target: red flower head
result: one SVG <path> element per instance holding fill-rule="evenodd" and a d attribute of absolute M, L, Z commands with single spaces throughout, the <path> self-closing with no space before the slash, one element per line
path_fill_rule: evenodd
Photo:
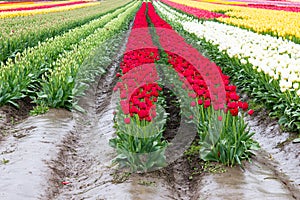
<path fill-rule="evenodd" d="M 196 106 L 196 102 L 193 101 L 189 104 L 193 107 L 195 107 Z"/>
<path fill-rule="evenodd" d="M 121 74 L 119 73 L 116 74 L 117 77 L 121 77 Z"/>
<path fill-rule="evenodd" d="M 199 105 L 202 105 L 203 104 L 203 100 L 201 99 L 199 99 L 198 102 Z"/>
<path fill-rule="evenodd" d="M 124 120 L 125 124 L 130 124 L 130 118 L 125 118 Z"/>
<path fill-rule="evenodd" d="M 238 104 L 235 102 L 229 102 L 227 105 L 228 109 L 233 109 L 238 107 Z"/>
<path fill-rule="evenodd" d="M 248 111 L 248 114 L 251 115 L 254 113 L 254 109 L 253 111 L 252 109 Z"/>
<path fill-rule="evenodd" d="M 235 109 L 230 109 L 230 112 L 232 116 L 237 116 L 238 114 L 238 108 L 233 108 Z"/>
<path fill-rule="evenodd" d="M 146 118 L 148 115 L 147 111 L 145 110 L 140 110 L 138 113 L 139 118 L 142 119 Z"/>
<path fill-rule="evenodd" d="M 141 102 L 139 105 L 139 108 L 142 109 L 146 109 L 147 108 L 147 104 L 145 102 Z"/>
<path fill-rule="evenodd" d="M 248 108 L 249 107 L 247 102 L 243 102 L 242 105 L 241 109 L 242 108 L 245 112 Z"/>
<path fill-rule="evenodd" d="M 205 108 L 209 107 L 211 103 L 210 100 L 205 100 L 204 103 L 204 108 Z"/>

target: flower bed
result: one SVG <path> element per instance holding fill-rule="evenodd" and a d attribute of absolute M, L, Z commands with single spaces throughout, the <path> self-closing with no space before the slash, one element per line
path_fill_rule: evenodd
<path fill-rule="evenodd" d="M 121 64 L 122 74 L 118 74 L 122 81 L 116 85 L 120 90 L 121 99 L 116 114 L 116 120 L 117 138 L 111 140 L 111 145 L 116 148 L 119 155 L 116 160 L 122 167 L 126 166 L 135 171 L 147 171 L 157 167 L 166 165 L 164 153 L 168 145 L 162 138 L 165 118 L 160 108 L 163 101 L 156 99 L 164 99 L 160 91 L 158 74 L 162 75 L 166 82 L 173 83 L 173 89 L 180 99 L 182 117 L 185 117 L 185 123 L 194 122 L 198 130 L 201 148 L 200 157 L 205 160 L 219 161 L 228 165 L 241 164 L 241 160 L 249 158 L 251 154 L 249 150 L 255 146 L 250 134 L 241 116 L 243 110 L 248 111 L 248 104 L 239 100 L 235 86 L 229 85 L 229 77 L 224 75 L 218 67 L 190 46 L 163 20 L 157 15 L 152 4 L 148 2 L 148 25 L 152 24 L 155 29 L 143 29 L 146 25 L 145 2 L 136 17 L 135 22 L 141 24 L 142 30 L 146 30 L 141 38 L 147 38 L 141 44 L 147 43 L 152 48 L 147 48 L 142 45 L 135 47 L 139 49 L 154 49 L 148 38 L 151 32 L 155 45 L 159 46 L 160 59 L 154 60 L 148 59 L 149 54 L 131 54 L 130 68 L 124 72 L 124 63 L 129 61 L 127 52 L 125 53 L 123 62 Z M 141 56 L 153 64 L 151 64 L 135 57 Z M 145 71 L 152 76 L 144 76 L 142 71 Z M 135 44 L 128 43 L 129 49 Z M 157 69 L 153 68 L 155 60 Z M 136 29 L 133 29 L 133 36 Z M 149 55 L 156 55 L 156 52 Z M 250 110 L 249 115 L 254 111 Z M 138 88 L 133 92 L 133 88 Z"/>
<path fill-rule="evenodd" d="M 244 90 L 248 92 L 260 102 L 264 102 L 273 115 L 281 117 L 282 123 L 295 130 L 299 129 L 298 119 L 299 91 L 299 62 L 299 53 L 300 45 L 272 37 L 271 36 L 261 35 L 245 30 L 219 23 L 206 21 L 202 22 L 196 19 L 192 19 L 188 16 L 178 12 L 160 3 L 155 3 L 163 16 L 175 25 L 179 23 L 181 27 L 192 36 L 196 36 L 195 40 L 199 39 L 205 44 L 209 44 L 206 48 L 215 60 L 222 65 L 228 67 L 226 71 L 235 74 L 237 81 Z M 215 51 L 213 51 L 211 46 L 214 46 Z"/>
<path fill-rule="evenodd" d="M 217 13 L 205 10 L 195 8 L 172 2 L 167 0 L 165 0 L 161 1 L 172 7 L 178 9 L 182 11 L 190 14 L 193 15 L 198 18 L 211 19 L 221 17 L 227 17 L 229 16 L 219 13 Z"/>
<path fill-rule="evenodd" d="M 100 17 L 108 12 L 112 12 L 112 10 L 125 4 L 130 1 L 123 1 L 119 0 L 112 3 L 101 3 L 101 5 L 97 5 L 85 8 L 62 12 L 49 13 L 44 15 L 36 15 L 24 17 L 14 18 L 8 18 L 0 20 L 1 31 L 0 42 L 0 62 L 5 62 L 8 58 L 14 58 L 17 52 L 22 52 L 25 48 L 34 46 L 38 44 L 38 42 L 42 42 L 48 38 L 58 35 L 62 34 L 70 29 L 71 29 L 89 22 Z"/>
<path fill-rule="evenodd" d="M 5 8 L 1 7 L 0 8 L 0 12 L 5 12 L 22 11 L 32 10 L 41 9 L 46 9 L 56 7 L 70 6 L 75 5 L 87 3 L 86 1 L 72 1 L 74 2 L 60 3 L 55 3 L 57 4 L 50 3 L 43 5 L 42 5 L 33 4 L 33 6 L 27 7 L 10 8 L 3 9 Z"/>

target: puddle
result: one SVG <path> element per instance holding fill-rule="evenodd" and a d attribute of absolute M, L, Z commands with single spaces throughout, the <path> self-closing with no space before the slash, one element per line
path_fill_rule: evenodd
<path fill-rule="evenodd" d="M 130 180 L 127 180 L 126 174 L 122 173 L 117 174 L 115 168 L 111 165 L 111 161 L 114 157 L 116 155 L 114 149 L 108 145 L 108 141 L 112 138 L 115 131 L 112 127 L 113 126 L 112 119 L 114 107 L 110 104 L 100 115 L 100 119 L 92 129 L 82 132 L 76 148 L 76 158 L 67 162 L 69 166 L 74 166 L 66 180 L 72 183 L 63 187 L 58 195 L 54 196 L 54 199 L 59 199 L 63 200 L 68 199 L 146 199 L 169 199 L 165 196 L 161 196 L 161 194 L 165 194 L 167 190 L 163 186 L 163 180 L 159 181 L 156 179 L 147 178 L 147 176 L 130 176 Z M 153 185 L 147 186 L 139 185 L 144 181 L 147 183 L 153 183 Z M 113 183 L 118 179 L 122 183 Z M 116 178 L 113 176 L 119 176 Z"/>
<path fill-rule="evenodd" d="M 259 142 L 262 149 L 256 152 L 256 157 L 252 158 L 252 163 L 245 163 L 245 172 L 240 167 L 228 168 L 226 173 L 220 174 L 210 174 L 203 177 L 200 182 L 199 191 L 200 195 L 199 199 L 230 200 L 239 199 L 264 199 L 277 200 L 300 199 L 300 172 L 299 174 L 300 166 L 300 144 L 294 144 L 289 139 L 292 133 L 288 133 L 282 132 L 276 122 L 265 117 L 267 113 L 260 113 L 255 116 L 245 118 L 251 130 L 251 131 L 256 133 L 253 138 Z"/>
<path fill-rule="evenodd" d="M 245 171 L 238 167 L 228 168 L 226 173 L 218 174 L 211 174 L 203 177 L 201 181 L 201 187 L 199 188 L 200 198 L 201 199 L 228 200 L 241 199 L 253 199 L 286 200 L 292 200 L 297 199 L 296 197 L 285 184 L 285 181 L 288 181 L 273 171 L 272 167 L 269 165 L 271 161 L 259 154 L 259 158 L 253 159 L 253 163 L 245 163 Z M 267 166 L 261 162 L 269 162 Z"/>
<path fill-rule="evenodd" d="M 70 113 L 64 110 L 50 110 L 50 112 L 42 116 L 34 117 L 30 117 L 22 123 L 14 127 L 13 134 L 4 139 L 1 143 L 0 150 L 0 199 L 10 200 L 19 199 L 37 199 L 41 196 L 44 189 L 48 184 L 48 177 L 50 173 L 47 162 L 56 157 L 58 152 L 56 144 L 60 143 L 64 135 L 72 129 L 74 124 L 71 117 Z"/>
<path fill-rule="evenodd" d="M 298 136 L 297 134 L 284 132 L 280 130 L 279 125 L 277 125 L 276 121 L 273 121 L 265 117 L 264 114 L 262 114 L 248 121 L 250 127 L 252 131 L 256 133 L 253 138 L 258 141 L 263 149 L 265 149 L 268 154 L 270 154 L 271 158 L 276 161 L 278 166 L 277 170 L 284 173 L 288 175 L 292 184 L 300 190 L 300 143 L 292 143 L 292 137 Z"/>

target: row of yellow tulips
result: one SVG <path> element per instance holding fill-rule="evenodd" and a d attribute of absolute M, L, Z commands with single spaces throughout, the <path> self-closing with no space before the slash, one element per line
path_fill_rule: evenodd
<path fill-rule="evenodd" d="M 229 16 L 229 18 L 218 18 L 217 20 L 224 23 L 233 25 L 249 29 L 259 33 L 265 33 L 270 34 L 276 36 L 284 37 L 294 41 L 300 41 L 300 17 L 299 13 L 295 12 L 291 12 L 276 10 L 261 9 L 246 7 L 225 5 L 215 4 L 203 2 L 199 2 L 190 0 L 171 0 L 171 1 L 182 4 L 188 6 L 211 11 L 222 12 Z"/>
<path fill-rule="evenodd" d="M 39 6 L 50 5 L 62 3 L 67 3 L 64 1 L 54 1 L 50 2 L 46 1 L 43 1 L 39 2 L 10 2 L 6 4 L 0 4 L 0 10 L 3 10 L 17 8 L 27 8 Z"/>
<path fill-rule="evenodd" d="M 79 4 L 67 6 L 57 7 L 49 8 L 45 9 L 27 10 L 22 11 L 6 12 L 0 12 L 0 18 L 4 18 L 19 17 L 29 16 L 39 14 L 45 14 L 53 12 L 60 12 L 77 9 L 86 7 L 93 6 L 100 4 L 100 2 L 91 2 L 89 3 Z"/>

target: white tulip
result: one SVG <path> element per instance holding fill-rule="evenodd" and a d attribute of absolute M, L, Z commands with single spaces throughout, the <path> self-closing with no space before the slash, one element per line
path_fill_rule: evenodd
<path fill-rule="evenodd" d="M 241 59 L 240 62 L 243 64 L 247 64 L 247 61 L 245 59 Z"/>

